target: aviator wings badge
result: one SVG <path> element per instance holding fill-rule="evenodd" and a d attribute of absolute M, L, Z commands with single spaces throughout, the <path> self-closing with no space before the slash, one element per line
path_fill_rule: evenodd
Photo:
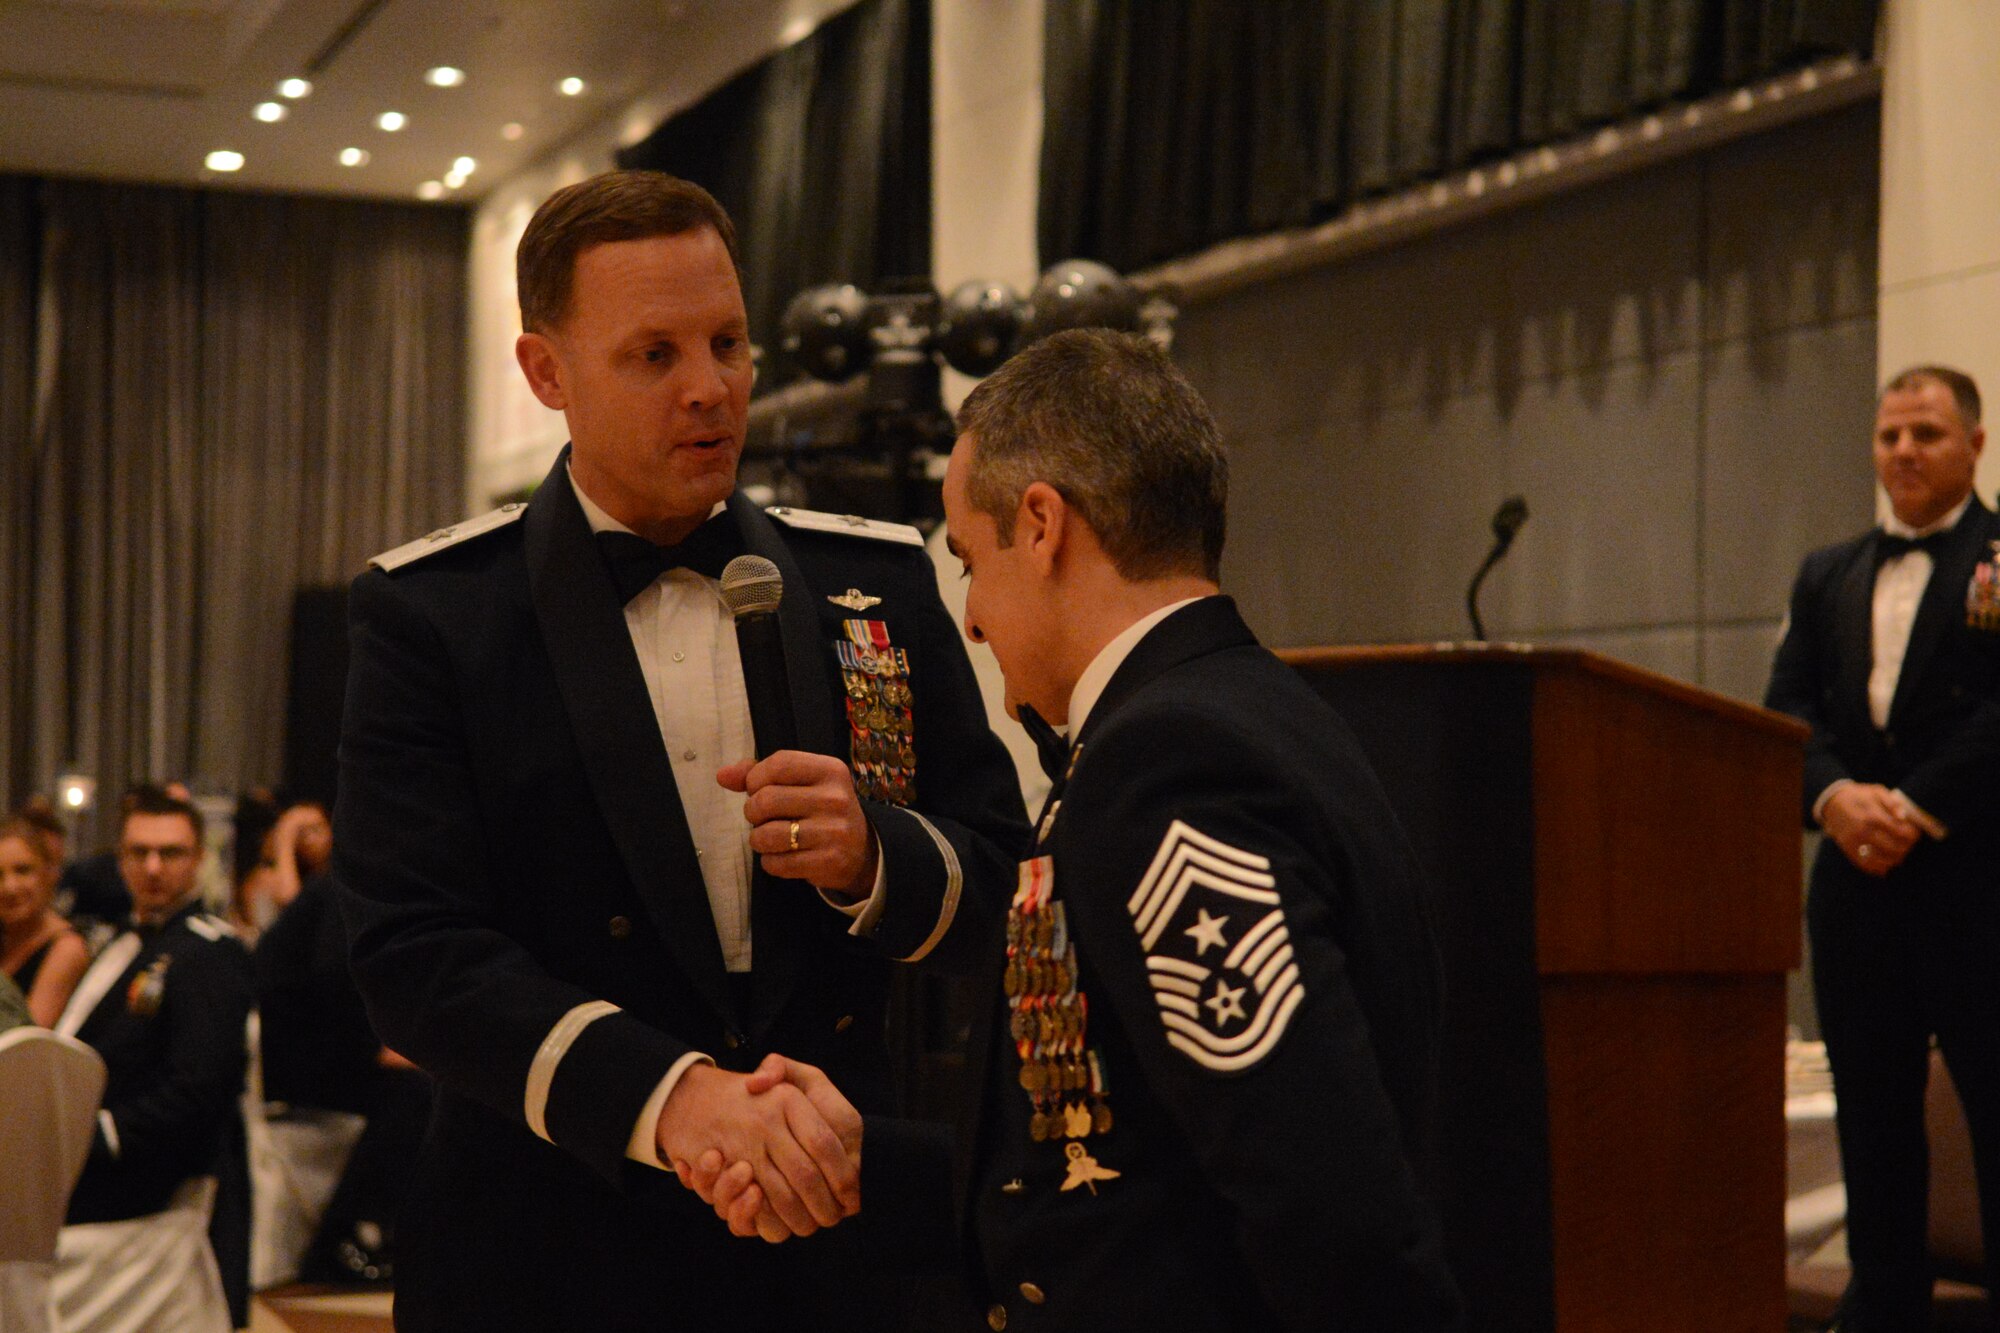
<path fill-rule="evenodd" d="M 855 612 L 864 611 L 881 603 L 881 598 L 864 594 L 857 588 L 851 588 L 839 595 L 828 595 L 827 600 L 834 604 Z"/>

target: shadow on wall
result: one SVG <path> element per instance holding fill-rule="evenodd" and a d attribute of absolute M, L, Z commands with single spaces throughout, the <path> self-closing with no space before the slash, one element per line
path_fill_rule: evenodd
<path fill-rule="evenodd" d="M 1212 403 L 1232 447 L 1233 491 L 1227 582 L 1260 632 L 1277 644 L 1421 640 L 1465 636 L 1462 588 L 1490 539 L 1487 522 L 1502 495 L 1526 492 L 1535 515 L 1482 601 L 1495 636 L 1582 643 L 1694 680 L 1710 679 L 1709 658 L 1729 664 L 1717 687 L 1753 693 L 1744 647 L 1721 639 L 1773 632 L 1801 555 L 1867 525 L 1872 507 L 1865 448 L 1872 402 L 1880 118 L 1873 104 L 1843 110 L 1314 273 L 1233 294 L 1183 314 L 1176 353 Z"/>

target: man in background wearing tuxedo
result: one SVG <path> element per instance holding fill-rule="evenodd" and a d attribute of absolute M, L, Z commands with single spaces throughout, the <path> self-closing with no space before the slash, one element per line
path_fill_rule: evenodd
<path fill-rule="evenodd" d="M 2000 521 L 1973 493 L 1975 467 L 1984 442 L 1977 386 L 1959 371 L 1927 365 L 1896 375 L 1880 397 L 1873 441 L 1874 468 L 1892 511 L 1879 528 L 1807 556 L 1795 585 L 1765 702 L 1809 724 L 1803 797 L 1805 825 L 1825 832 L 1812 870 L 1808 912 L 1817 1007 L 1834 1079 L 1854 1276 L 1842 1327 L 1855 1333 L 1892 1333 L 1928 1329 L 1932 1278 L 1926 1240 L 1927 1168 L 1924 1103 L 1930 1044 L 1935 1037 L 1962 1098 L 1974 1143 L 1985 1235 L 2000 1238 L 2000 988 L 1992 980 L 2000 958 L 2000 592 Z"/>

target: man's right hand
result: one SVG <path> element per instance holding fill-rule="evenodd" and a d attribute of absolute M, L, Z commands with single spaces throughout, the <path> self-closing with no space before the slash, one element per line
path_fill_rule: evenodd
<path fill-rule="evenodd" d="M 1822 827 L 1856 868 L 1872 876 L 1882 877 L 1901 862 L 1922 832 L 1906 815 L 1903 803 L 1887 786 L 1855 782 L 1840 786 L 1827 799 L 1819 817 Z"/>
<path fill-rule="evenodd" d="M 754 1087 L 750 1077 L 699 1064 L 687 1069 L 664 1105 L 655 1137 L 660 1157 L 678 1169 L 715 1151 L 724 1162 L 747 1164 L 770 1217 L 758 1230 L 767 1239 L 778 1239 L 776 1224 L 801 1237 L 853 1215 L 859 1208 L 860 1117 L 817 1068 L 785 1061 L 800 1078 L 784 1080 L 764 1078 Z"/>
<path fill-rule="evenodd" d="M 734 1234 L 743 1237 L 758 1236 L 772 1244 L 810 1232 L 796 1232 L 778 1216 L 755 1180 L 749 1161 L 727 1159 L 720 1150 L 712 1149 L 697 1158 L 670 1160 L 682 1184 L 708 1203 Z M 840 1138 L 848 1157 L 858 1165 L 862 1140 L 862 1118 L 820 1069 L 772 1052 L 747 1079 L 746 1090 L 753 1096 L 761 1096 L 789 1086 L 806 1096 Z"/>

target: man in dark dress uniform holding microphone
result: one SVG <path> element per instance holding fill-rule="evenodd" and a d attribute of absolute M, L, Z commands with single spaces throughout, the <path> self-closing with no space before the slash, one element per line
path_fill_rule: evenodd
<path fill-rule="evenodd" d="M 968 1123 L 959 1195 L 985 1325 L 993 1329 L 1329 1330 L 1409 1333 L 1458 1327 L 1459 1302 L 1421 1170 L 1432 1128 L 1442 987 L 1425 890 L 1400 828 L 1353 735 L 1296 674 L 1261 647 L 1217 584 L 1226 506 L 1226 464 L 1207 408 L 1161 350 L 1127 335 L 1091 330 L 1057 334 L 1022 351 L 968 397 L 943 492 L 952 548 L 967 566 L 966 632 L 993 647 L 1023 721 L 1057 720 L 1068 735 L 1042 737 L 1053 783 L 1031 857 L 1020 865 L 1006 930 L 986 958 L 989 1003 L 970 1050 L 983 1089 Z M 744 1167 L 697 1161 L 690 1179 L 746 1234 L 757 1193 Z"/>
<path fill-rule="evenodd" d="M 890 962 L 963 956 L 1003 909 L 1024 824 L 1010 763 L 987 727 L 971 671 L 914 528 L 752 505 L 733 493 L 754 369 L 728 216 L 699 187 L 657 173 L 616 172 L 559 191 L 539 209 L 519 245 L 520 364 L 540 402 L 565 414 L 572 442 L 528 505 L 512 505 L 379 556 L 351 589 L 352 654 L 334 846 L 355 975 L 381 1040 L 437 1079 L 438 1100 L 399 1239 L 397 1324 L 420 1329 L 894 1328 L 894 1289 L 853 1250 L 861 1154 L 860 1112 L 884 1109 L 891 1093 L 884 1025 Z M 776 1226 L 812 1237 L 777 1249 L 735 1243 L 666 1168 L 712 1147 L 751 1164 Z M 803 1084 L 752 1093 L 745 1075 L 775 1048 L 804 1061 Z M 725 583 L 774 617 L 738 641 Z M 741 555 L 764 561 L 747 578 L 721 575 Z M 870 1135 L 869 1171 L 895 1157 Z"/>

